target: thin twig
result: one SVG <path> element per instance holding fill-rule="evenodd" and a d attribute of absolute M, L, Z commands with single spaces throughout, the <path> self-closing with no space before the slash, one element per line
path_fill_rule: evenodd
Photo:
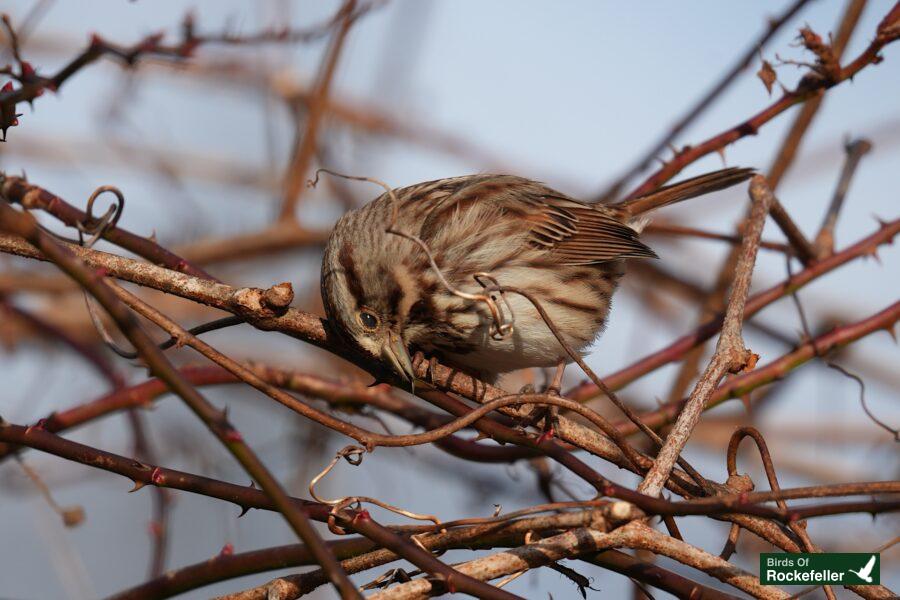
<path fill-rule="evenodd" d="M 872 150 L 872 143 L 865 139 L 858 139 L 849 142 L 845 145 L 846 159 L 834 194 L 819 231 L 815 238 L 814 243 L 818 256 L 822 258 L 833 253 L 835 240 L 834 233 L 838 217 L 851 182 L 858 166 L 863 156 Z"/>
<path fill-rule="evenodd" d="M 318 133 L 323 117 L 327 110 L 327 101 L 337 65 L 344 47 L 347 35 L 354 21 L 356 0 L 346 0 L 341 7 L 339 23 L 322 62 L 307 108 L 304 130 L 297 126 L 297 139 L 292 157 L 285 173 L 284 191 L 279 219 L 283 221 L 294 220 L 296 208 L 305 187 L 305 182 L 310 165 L 316 154 Z"/>

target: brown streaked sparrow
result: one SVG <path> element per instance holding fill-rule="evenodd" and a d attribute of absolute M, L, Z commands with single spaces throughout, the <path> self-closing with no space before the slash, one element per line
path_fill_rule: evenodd
<path fill-rule="evenodd" d="M 624 271 L 624 259 L 657 257 L 638 237 L 652 209 L 735 185 L 751 177 L 753 169 L 728 168 L 664 187 L 649 194 L 614 205 L 582 203 L 533 180 L 507 175 L 472 175 L 426 182 L 385 193 L 360 209 L 348 212 L 338 221 L 326 245 L 321 274 L 322 295 L 330 326 L 349 342 L 392 367 L 401 377 L 414 379 L 410 346 L 491 382 L 499 374 L 528 367 L 556 366 L 559 379 L 568 356 L 530 301 L 517 294 L 498 294 L 496 284 L 524 289 L 537 299 L 568 344 L 579 353 L 590 345 L 605 326 L 613 294 Z M 472 297 L 487 293 L 493 297 L 493 304 Z"/>

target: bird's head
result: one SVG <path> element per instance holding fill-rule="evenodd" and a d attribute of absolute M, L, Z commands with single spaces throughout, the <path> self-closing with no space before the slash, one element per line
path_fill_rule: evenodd
<path fill-rule="evenodd" d="M 377 240 L 366 236 L 347 237 L 348 221 L 353 219 L 353 213 L 348 213 L 335 227 L 326 245 L 321 274 L 321 291 L 326 314 L 333 328 L 349 342 L 390 367 L 399 375 L 410 382 L 414 379 L 414 372 L 404 333 L 404 329 L 409 309 L 418 300 L 419 292 L 407 266 L 402 261 L 403 252 L 383 247 L 394 240 L 384 236 Z"/>

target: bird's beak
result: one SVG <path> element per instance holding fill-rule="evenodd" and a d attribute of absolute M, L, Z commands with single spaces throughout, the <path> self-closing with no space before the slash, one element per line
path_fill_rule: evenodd
<path fill-rule="evenodd" d="M 411 386 L 414 384 L 415 377 L 413 365 L 406 346 L 401 337 L 391 332 L 382 347 L 381 357 L 386 362 L 392 366 L 397 374 L 409 381 Z"/>

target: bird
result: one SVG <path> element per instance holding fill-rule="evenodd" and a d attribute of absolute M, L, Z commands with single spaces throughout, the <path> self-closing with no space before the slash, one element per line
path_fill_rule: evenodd
<path fill-rule="evenodd" d="M 411 383 L 416 379 L 412 356 L 427 355 L 491 384 L 502 374 L 530 367 L 557 367 L 550 388 L 557 392 L 566 366 L 571 358 L 533 304 L 523 296 L 502 291 L 506 286 L 525 290 L 539 303 L 569 347 L 582 355 L 605 328 L 613 296 L 628 260 L 658 257 L 639 237 L 651 211 L 670 204 L 733 186 L 753 176 L 754 169 L 732 167 L 701 175 L 616 204 L 584 203 L 534 180 L 512 175 L 480 174 L 434 180 L 386 192 L 360 208 L 345 213 L 336 223 L 324 247 L 321 276 L 321 294 L 329 328 L 347 343 L 380 362 Z"/>
<path fill-rule="evenodd" d="M 849 571 L 857 575 L 861 579 L 868 583 L 872 583 L 873 579 L 871 574 L 876 562 L 876 555 L 872 555 L 865 566 L 861 569 L 857 571 L 849 568 Z"/>

